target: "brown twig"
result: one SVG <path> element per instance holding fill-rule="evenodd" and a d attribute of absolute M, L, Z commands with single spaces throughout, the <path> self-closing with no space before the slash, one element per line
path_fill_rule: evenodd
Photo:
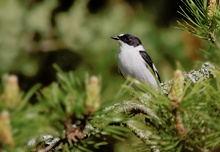
<path fill-rule="evenodd" d="M 180 116 L 179 109 L 178 111 L 176 107 L 174 111 L 175 115 L 175 127 L 179 136 L 183 138 L 187 135 L 187 132 L 182 121 L 182 118 Z"/>
<path fill-rule="evenodd" d="M 87 136 L 88 132 L 85 128 L 85 126 L 79 125 L 75 127 L 74 128 L 71 120 L 72 119 L 68 119 L 66 123 L 66 129 L 67 135 L 66 135 L 68 140 L 70 141 L 77 142 L 78 142 L 79 139 L 83 139 L 85 136 L 86 134 Z"/>

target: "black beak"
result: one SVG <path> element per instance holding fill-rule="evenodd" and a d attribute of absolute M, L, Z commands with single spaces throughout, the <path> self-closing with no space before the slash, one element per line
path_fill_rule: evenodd
<path fill-rule="evenodd" d="M 111 36 L 111 38 L 115 40 L 119 40 L 119 37 L 117 36 Z"/>

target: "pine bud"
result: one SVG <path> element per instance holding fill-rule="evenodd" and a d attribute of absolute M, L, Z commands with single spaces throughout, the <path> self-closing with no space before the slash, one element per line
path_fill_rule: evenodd
<path fill-rule="evenodd" d="M 4 92 L 1 96 L 1 97 L 5 103 L 4 102 L 5 108 L 15 108 L 18 104 L 20 101 L 19 93 L 20 89 L 19 88 L 18 79 L 16 75 L 9 75 L 7 78 L 6 83 L 4 88 Z"/>
<path fill-rule="evenodd" d="M 172 85 L 171 90 L 168 96 L 168 98 L 172 101 L 174 106 L 177 107 L 179 106 L 177 105 L 181 102 L 183 94 L 184 86 L 184 78 L 182 72 L 180 70 L 176 70 L 174 74 L 173 84 Z"/>
<path fill-rule="evenodd" d="M 212 22 L 212 20 L 216 10 L 216 5 L 217 7 L 216 3 L 216 0 L 209 0 L 209 3 L 207 9 L 207 13 L 210 20 L 210 22 Z M 210 23 L 210 24 L 211 24 L 211 23 Z"/>
<path fill-rule="evenodd" d="M 14 146 L 14 141 L 12 135 L 11 129 L 10 120 L 9 112 L 7 110 L 3 110 L 0 114 L 0 143 L 5 143 L 11 145 L 9 146 Z"/>
<path fill-rule="evenodd" d="M 93 77 L 89 78 L 88 83 L 87 81 L 86 92 L 87 97 L 86 102 L 87 112 L 90 113 L 92 113 L 98 110 L 100 106 L 100 88 L 99 79 L 95 76 L 91 76 Z"/>

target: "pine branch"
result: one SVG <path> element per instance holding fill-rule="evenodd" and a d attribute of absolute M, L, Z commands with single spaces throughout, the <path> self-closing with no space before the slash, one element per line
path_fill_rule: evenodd
<path fill-rule="evenodd" d="M 108 107 L 104 109 L 104 112 L 107 112 L 111 110 L 115 111 L 117 113 L 127 113 L 134 114 L 134 115 L 142 113 L 142 114 L 147 115 L 148 115 L 153 118 L 159 121 L 159 119 L 155 113 L 149 108 L 144 105 L 130 102 L 131 101 L 123 101 L 125 102 L 115 104 L 115 105 Z"/>
<path fill-rule="evenodd" d="M 219 21 L 220 15 L 219 10 L 219 6 L 216 1 L 217 0 L 208 0 L 208 2 L 205 0 L 206 1 L 198 0 L 182 0 L 182 1 L 186 8 L 186 10 L 181 7 L 180 6 L 181 12 L 178 12 L 186 19 L 182 22 L 178 21 L 179 27 L 178 29 L 189 32 L 190 33 L 198 37 L 210 42 L 215 45 L 218 49 L 220 49 L 220 45 L 217 39 L 217 33 L 219 33 Z"/>
<path fill-rule="evenodd" d="M 219 69 L 208 62 L 205 62 L 200 69 L 191 71 L 187 74 L 183 74 L 178 70 L 174 76 L 174 79 L 168 83 L 163 83 L 162 87 L 167 94 L 159 93 L 145 84 L 134 82 L 138 89 L 131 89 L 134 97 L 132 99 L 124 101 L 103 109 L 99 109 L 98 105 L 100 100 L 99 95 L 100 84 L 96 81 L 87 81 L 85 90 L 78 90 L 76 86 L 77 82 L 73 79 L 71 74 L 60 74 L 61 81 L 59 85 L 54 84 L 42 90 L 42 95 L 38 98 L 40 99 L 39 110 L 35 112 L 41 114 L 36 118 L 49 125 L 54 126 L 48 129 L 59 137 L 56 137 L 51 134 L 48 138 L 31 140 L 28 145 L 28 148 L 40 151 L 48 151 L 68 148 L 71 149 L 87 149 L 88 145 L 95 148 L 107 143 L 104 141 L 99 142 L 91 141 L 93 137 L 98 138 L 110 135 L 119 140 L 124 139 L 129 130 L 142 141 L 144 146 L 147 151 L 155 148 L 162 151 L 169 151 L 173 149 L 181 149 L 186 148 L 194 150 L 203 149 L 213 150 L 219 143 L 219 136 L 218 132 L 220 127 L 219 120 L 219 113 L 220 109 L 219 98 L 220 85 L 219 80 Z M 77 107 L 85 107 L 85 101 L 88 101 L 87 109 L 75 109 L 75 96 L 79 102 Z M 40 123 L 33 120 L 32 120 L 35 125 Z M 214 80 L 214 86 L 209 82 Z M 25 109 L 25 105 L 19 110 Z M 92 103 L 97 102 L 94 107 Z M 34 109 L 29 109 L 33 113 Z M 42 114 L 46 114 L 47 118 Z"/>
<path fill-rule="evenodd" d="M 187 83 L 188 80 L 194 84 L 198 83 L 202 80 L 211 79 L 209 78 L 214 78 L 216 77 L 216 73 L 215 71 L 220 69 L 216 67 L 215 66 L 208 62 L 204 62 L 206 63 L 203 63 L 200 69 L 196 70 L 192 70 L 188 73 L 183 73 L 185 82 L 183 83 Z M 169 80 L 169 81 L 162 83 L 161 82 L 161 86 L 163 90 L 163 91 L 165 94 L 169 94 L 169 93 L 171 89 L 172 83 L 173 85 L 173 80 Z"/>
<path fill-rule="evenodd" d="M 181 149 L 181 147 L 186 147 L 194 149 L 202 149 L 202 147 L 197 145 L 192 139 L 195 138 L 201 138 L 198 136 L 204 136 L 197 133 L 197 137 L 195 137 L 195 133 L 190 130 L 190 128 L 195 126 L 195 123 L 189 124 L 188 116 L 183 116 L 188 113 L 182 113 L 189 108 L 194 108 L 187 104 L 191 101 L 190 97 L 198 96 L 203 94 L 198 94 L 201 86 L 204 85 L 203 81 L 216 77 L 216 72 L 217 68 L 206 61 L 198 71 L 194 70 L 187 74 L 183 74 L 179 71 L 175 74 L 174 79 L 170 81 L 169 86 L 161 85 L 168 90 L 164 92 L 169 92 L 168 98 L 162 94 L 160 94 L 156 91 L 148 91 L 150 88 L 143 84 L 139 84 L 142 91 L 154 93 L 151 95 L 145 94 L 144 97 L 140 97 L 140 92 L 136 91 L 134 95 L 134 100 L 128 100 L 114 105 L 97 112 L 97 114 L 91 115 L 82 128 L 76 135 L 76 130 L 71 126 L 75 126 L 74 122 L 72 122 L 68 125 L 70 130 L 65 139 L 65 141 L 69 140 L 74 143 L 78 143 L 79 141 L 83 141 L 88 137 L 104 135 L 114 134 L 119 140 L 124 133 L 120 132 L 125 130 L 121 128 L 127 128 L 145 144 L 152 148 L 156 146 L 159 149 L 163 151 L 168 151 L 174 148 L 177 149 Z M 136 116 L 141 114 L 145 117 L 145 121 L 140 122 L 132 118 Z M 197 120 L 201 120 L 200 115 L 206 116 L 198 111 Z M 68 138 L 68 136 L 73 133 L 75 138 Z M 188 93 L 186 93 L 188 89 L 193 90 Z M 82 136 L 78 136 L 78 134 L 80 132 Z M 196 85 L 191 88 L 192 84 Z M 169 139 L 173 139 L 174 143 Z M 184 107 L 185 104 L 189 106 Z M 205 137 L 208 132 L 206 132 L 204 138 Z M 171 100 L 169 105 L 169 99 Z"/>

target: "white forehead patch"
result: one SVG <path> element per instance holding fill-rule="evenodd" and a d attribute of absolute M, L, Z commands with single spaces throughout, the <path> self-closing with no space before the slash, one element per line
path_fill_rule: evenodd
<path fill-rule="evenodd" d="M 120 34 L 119 37 L 123 36 L 125 34 Z"/>

